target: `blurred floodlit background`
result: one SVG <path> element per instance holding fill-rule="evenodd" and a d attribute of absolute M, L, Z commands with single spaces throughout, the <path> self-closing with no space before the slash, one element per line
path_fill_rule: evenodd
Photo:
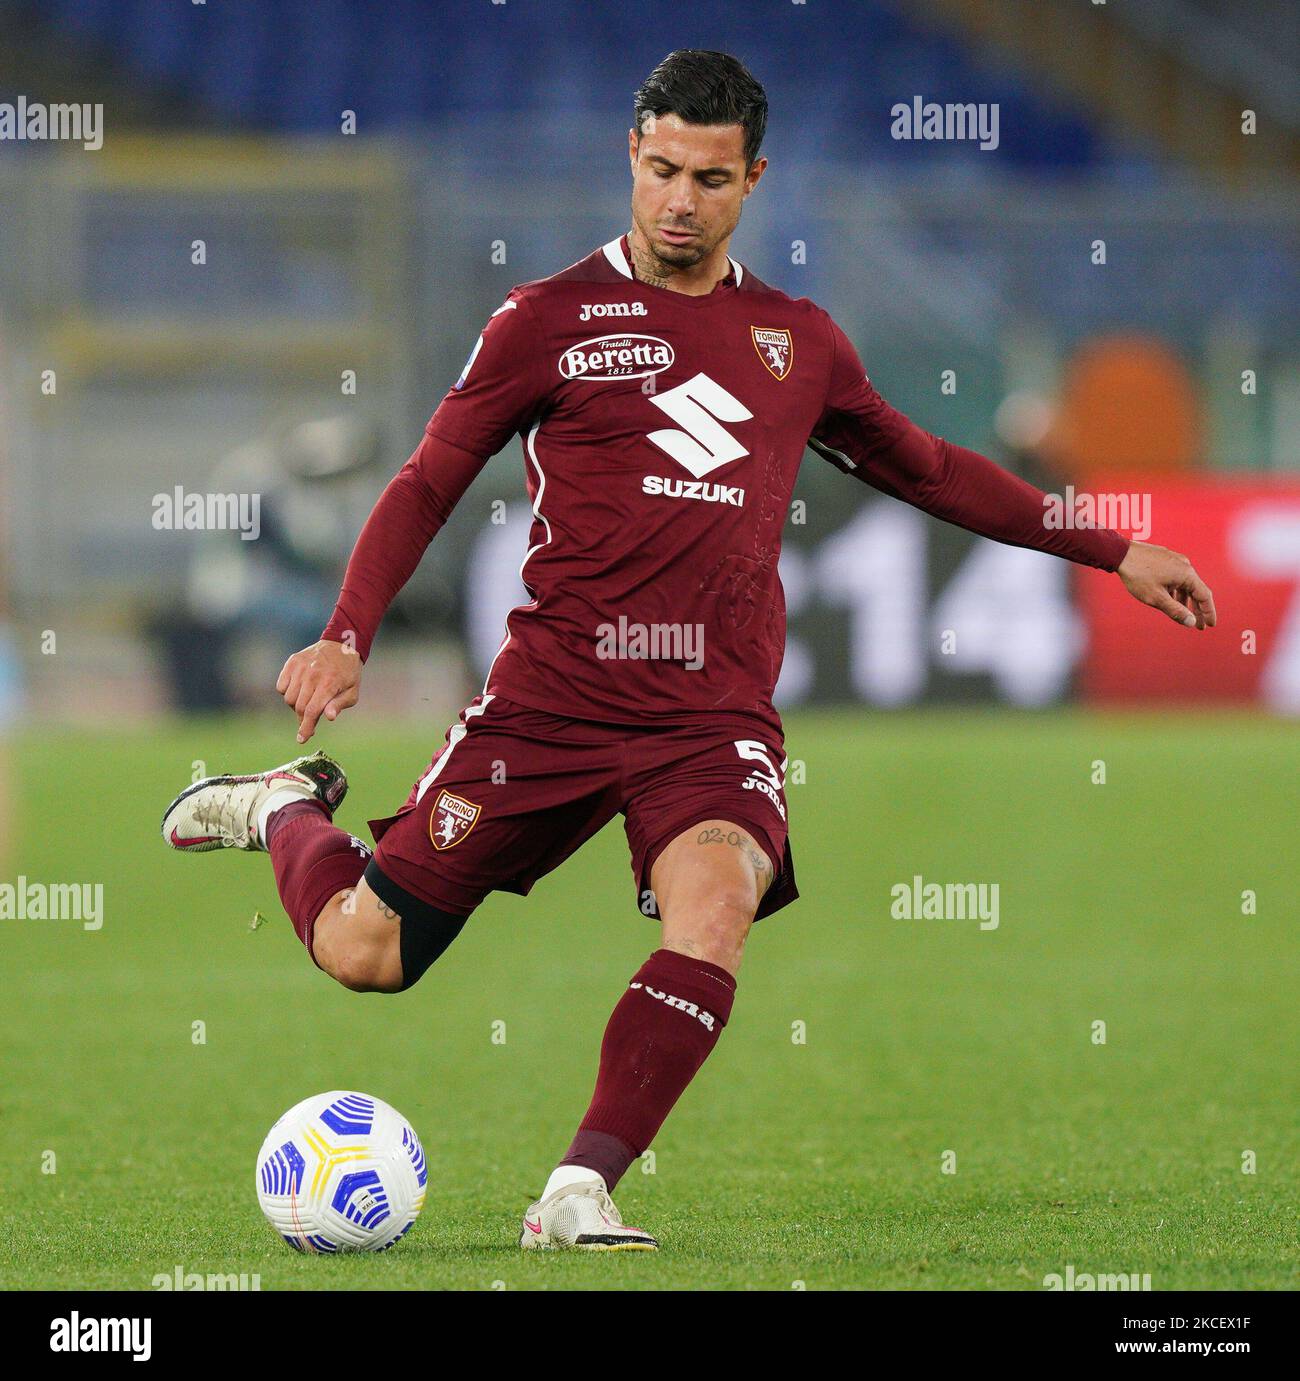
<path fill-rule="evenodd" d="M 1297 265 L 1300 112 L 1295 7 L 1286 0 L 1145 0 L 1141 5 L 1060 0 L 663 0 L 652 6 L 570 1 L 210 0 L 0 2 L 0 102 L 97 103 L 103 142 L 0 140 L 0 720 L 137 719 L 179 711 L 275 706 L 271 685 L 282 660 L 324 626 L 354 534 L 510 285 L 556 272 L 627 228 L 626 136 L 633 88 L 672 47 L 726 48 L 746 62 L 770 92 L 769 173 L 746 210 L 731 252 L 771 284 L 822 303 L 846 328 L 884 395 L 930 430 L 983 450 L 1049 490 L 1105 491 L 1149 503 L 1150 538 L 1188 552 L 1216 591 L 1225 620 L 1213 639 L 1191 639 L 1124 601 L 1117 581 L 946 528 L 807 459 L 782 566 L 791 617 L 782 704 L 862 701 L 879 709 L 955 701 L 1037 706 L 1188 699 L 1300 712 L 1300 287 Z M 366 674 L 366 709 L 431 719 L 431 742 L 478 686 L 514 602 L 528 519 L 518 445 L 509 446 L 474 486 L 390 615 Z M 916 100 L 997 104 L 999 145 L 892 138 L 892 107 Z M 231 493 L 258 496 L 255 538 L 154 521 L 177 497 Z"/>
<path fill-rule="evenodd" d="M 8 984 L 0 992 L 0 1286 L 144 1289 L 162 1273 L 256 1274 L 265 1288 L 592 1287 L 593 1263 L 506 1259 L 521 1209 L 581 1113 L 610 1005 L 653 943 L 616 820 L 525 898 L 494 894 L 413 994 L 360 1000 L 312 968 L 283 916 L 264 859 L 181 859 L 155 833 L 166 802 L 208 773 L 258 771 L 296 755 L 293 717 L 272 690 L 283 659 L 324 627 L 354 536 L 511 286 L 558 272 L 627 229 L 632 91 L 676 47 L 733 51 L 769 89 L 768 168 L 731 248 L 765 282 L 820 303 L 843 325 L 883 394 L 928 429 L 979 449 L 1051 492 L 1112 502 L 1122 526 L 1190 555 L 1218 598 L 1219 628 L 1194 634 L 1135 604 L 1116 578 L 944 526 L 806 456 L 781 556 L 790 634 L 781 683 L 798 905 L 757 927 L 731 1030 L 618 1196 L 669 1248 L 608 1283 L 635 1288 L 1034 1288 L 1074 1271 L 1167 1289 L 1295 1287 L 1300 1026 L 1295 784 L 1300 777 L 1300 111 L 1295 0 L 0 0 L 0 925 Z M 479 686 L 519 587 L 529 514 L 517 441 L 477 478 L 379 633 L 356 708 L 316 738 L 351 774 L 345 829 L 392 812 Z M 429 1203 L 410 1241 L 376 1259 L 299 1257 L 266 1231 L 251 1193 L 253 1155 L 278 1113 L 317 1089 L 369 1089 L 413 1119 L 430 1159 Z M 895 108 L 920 102 L 998 111 L 998 141 L 895 139 Z M 998 923 L 898 915 L 896 889 L 924 881 L 1000 894 Z M 90 139 L 14 139 L 19 109 L 101 107 Z M 95 930 L 27 899 L 101 897 Z"/>

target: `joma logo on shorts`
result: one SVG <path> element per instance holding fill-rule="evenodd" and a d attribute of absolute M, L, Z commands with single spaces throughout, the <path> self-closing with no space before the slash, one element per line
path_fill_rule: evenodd
<path fill-rule="evenodd" d="M 786 820 L 786 811 L 778 792 L 769 782 L 756 772 L 742 782 L 742 788 L 748 790 L 758 790 L 767 796 L 775 806 L 782 820 Z"/>
<path fill-rule="evenodd" d="M 596 317 L 633 316 L 647 316 L 647 308 L 643 302 L 620 302 L 589 304 L 581 304 L 579 320 L 584 322 Z"/>
<path fill-rule="evenodd" d="M 696 1004 L 634 981 L 630 985 L 630 990 L 640 989 L 653 998 L 695 1017 L 707 1030 L 713 1031 L 716 1021 L 714 1015 L 705 1010 L 700 1009 Z"/>

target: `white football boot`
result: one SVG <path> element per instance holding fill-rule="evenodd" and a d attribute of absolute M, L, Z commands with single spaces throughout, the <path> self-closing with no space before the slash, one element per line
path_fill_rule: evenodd
<path fill-rule="evenodd" d="M 182 792 L 168 807 L 162 821 L 162 837 L 169 846 L 185 852 L 200 852 L 224 848 L 267 851 L 259 829 L 259 817 L 272 796 L 281 797 L 276 806 L 291 803 L 295 798 L 320 801 L 332 812 L 341 804 L 348 787 L 342 767 L 319 751 L 299 758 L 263 773 L 247 776 L 216 776 L 203 779 Z"/>
<path fill-rule="evenodd" d="M 606 1188 L 603 1179 L 587 1180 L 560 1187 L 548 1197 L 531 1205 L 524 1216 L 520 1236 L 520 1248 L 539 1250 L 572 1249 L 599 1251 L 653 1251 L 658 1249 L 658 1241 L 643 1230 L 625 1225 Z"/>

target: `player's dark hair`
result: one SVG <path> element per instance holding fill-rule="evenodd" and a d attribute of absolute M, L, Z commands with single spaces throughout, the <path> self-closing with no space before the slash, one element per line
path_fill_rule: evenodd
<path fill-rule="evenodd" d="M 744 153 L 748 170 L 758 156 L 766 128 L 768 105 L 764 89 L 740 61 L 727 53 L 705 50 L 676 50 L 663 59 L 649 75 L 634 95 L 634 122 L 639 138 L 646 114 L 658 117 L 672 113 L 688 124 L 740 124 L 744 131 Z"/>

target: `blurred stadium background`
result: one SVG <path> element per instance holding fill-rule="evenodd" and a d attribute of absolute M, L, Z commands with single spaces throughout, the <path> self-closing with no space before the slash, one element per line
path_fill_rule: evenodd
<path fill-rule="evenodd" d="M 257 1222 L 247 1165 L 272 1117 L 316 1087 L 371 1087 L 416 1120 L 441 1170 L 427 1213 L 444 1229 L 334 1281 L 490 1281 L 526 1167 L 546 1165 L 567 1125 L 545 1090 L 566 1087 L 577 1114 L 610 998 L 651 936 L 631 911 L 622 842 L 611 828 L 527 901 L 496 897 L 407 1002 L 362 1002 L 312 974 L 282 920 L 249 940 L 248 915 L 276 910 L 269 870 L 163 857 L 155 819 L 192 770 L 243 770 L 292 755 L 291 722 L 270 689 L 285 655 L 319 635 L 356 531 L 510 285 L 556 272 L 627 227 L 626 133 L 634 86 L 673 47 L 732 50 L 769 88 L 768 172 L 731 248 L 762 279 L 823 304 L 848 331 L 883 395 L 931 430 L 982 450 L 1041 485 L 1147 499 L 1153 540 L 1189 553 L 1220 601 L 1217 631 L 1191 636 L 1128 601 L 1114 578 L 971 538 L 806 460 L 782 560 L 791 636 L 778 699 L 809 786 L 791 801 L 804 899 L 748 963 L 737 1027 L 656 1145 L 677 1171 L 629 1190 L 685 1248 L 646 1278 L 666 1283 L 1034 1284 L 1064 1263 L 1157 1272 L 1157 1286 L 1295 1282 L 1295 811 L 1300 676 L 1300 115 L 1295 8 L 1288 0 L 884 0 L 430 3 L 413 0 L 0 0 L 0 101 L 103 102 L 103 148 L 0 139 L 0 723 L 10 729 L 13 782 L 0 781 L 0 878 L 106 879 L 112 915 L 101 936 L 12 924 L 1 1035 L 12 1079 L 0 1127 L 16 1219 L 3 1246 L 25 1282 L 145 1283 L 154 1269 L 254 1264 L 270 1283 L 313 1284 L 335 1266 L 291 1261 Z M 478 685 L 517 592 L 529 511 L 515 445 L 470 490 L 380 633 L 357 710 L 325 733 L 355 781 L 345 824 L 388 812 Z M 889 886 L 914 874 L 1003 880 L 1008 916 L 994 937 L 890 921 Z M 894 140 L 890 107 L 914 100 L 998 103 L 1000 146 Z M 154 526 L 176 488 L 260 495 L 260 537 Z M 943 1147 L 959 1147 L 974 1176 L 934 1184 Z M 103 783 L 89 835 L 59 824 L 86 808 L 85 782 Z M 705 1242 L 700 1186 L 709 1190 L 730 1234 Z M 1099 1058 L 1086 1032 L 1099 1013 L 1113 1020 L 1116 1049 Z M 35 1167 L 45 1147 L 64 1155 L 56 1199 Z M 715 1138 L 750 1149 L 716 1185 Z M 524 1035 L 500 1052 L 483 1035 L 503 1015 Z M 790 1021 L 807 1016 L 815 1039 L 792 1055 Z M 189 1043 L 196 1014 L 215 1034 L 206 1057 Z M 235 1144 L 202 1135 L 219 1106 Z M 1113 764 L 1114 789 L 1092 791 L 1099 759 Z M 1260 1177 L 1238 1173 L 1243 1146 L 1260 1153 Z M 734 1242 L 771 1229 L 747 1259 Z"/>
<path fill-rule="evenodd" d="M 623 145 L 632 88 L 669 46 L 720 46 L 739 52 L 770 89 L 769 176 L 747 209 L 733 252 L 771 283 L 825 304 L 848 329 L 883 394 L 930 429 L 990 453 L 1044 486 L 1150 494 L 1154 539 L 1190 551 L 1221 594 L 1228 626 L 1193 649 L 1110 598 L 1110 585 L 1031 554 L 999 550 L 881 500 L 810 460 L 783 564 L 792 620 L 782 705 L 859 699 L 881 707 L 944 700 L 1055 704 L 1077 696 L 1145 700 L 1172 695 L 1300 711 L 1300 288 L 1296 256 L 1300 124 L 1293 7 L 1191 0 L 1130 4 L 869 1 L 658 4 L 651 34 L 626 4 L 289 0 L 199 5 L 159 0 L 0 3 L 0 99 L 102 101 L 104 148 L 0 141 L 0 460 L 6 520 L 0 576 L 9 623 L 0 686 L 8 717 L 134 716 L 265 701 L 268 671 L 318 629 L 367 502 L 410 450 L 485 319 L 511 284 L 556 272 L 627 223 Z M 479 481 L 402 599 L 367 677 L 367 703 L 398 713 L 457 707 L 480 677 L 514 597 L 527 517 L 520 459 L 511 447 Z M 1000 147 L 891 139 L 891 106 L 914 99 L 998 102 Z M 256 490 L 267 510 L 262 540 L 154 528 L 154 496 Z M 957 657 L 939 652 L 937 631 L 978 610 Z M 1238 633 L 1249 626 L 1259 650 L 1243 657 Z"/>

